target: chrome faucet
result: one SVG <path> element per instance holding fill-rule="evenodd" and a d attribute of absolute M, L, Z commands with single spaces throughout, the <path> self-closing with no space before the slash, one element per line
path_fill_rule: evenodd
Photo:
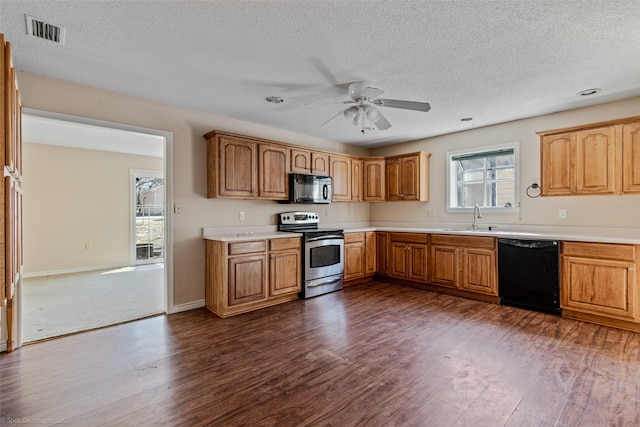
<path fill-rule="evenodd" d="M 477 221 L 477 219 L 482 218 L 480 211 L 480 208 L 478 204 L 475 204 L 473 214 L 473 221 L 472 228 L 473 230 L 477 230 L 478 226 Z"/>

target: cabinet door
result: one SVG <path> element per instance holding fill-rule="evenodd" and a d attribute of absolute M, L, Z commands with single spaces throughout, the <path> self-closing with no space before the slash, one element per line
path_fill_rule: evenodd
<path fill-rule="evenodd" d="M 389 251 L 390 257 L 389 256 L 388 274 L 391 276 L 404 278 L 408 277 L 408 264 L 407 260 L 408 254 L 408 245 L 405 243 L 391 242 L 389 247 Z"/>
<path fill-rule="evenodd" d="M 329 176 L 330 174 L 329 159 L 329 155 L 324 153 L 315 152 L 311 152 L 311 173 L 321 175 Z"/>
<path fill-rule="evenodd" d="M 301 251 L 298 249 L 294 250 L 270 252 L 269 272 L 269 286 L 270 296 L 276 296 L 291 293 L 295 293 L 301 291 Z"/>
<path fill-rule="evenodd" d="M 635 318 L 634 307 L 635 273 L 634 264 L 623 261 L 603 260 L 569 256 L 562 256 L 561 294 L 561 307 L 589 314 L 603 315 L 628 320 Z"/>
<path fill-rule="evenodd" d="M 219 195 L 228 197 L 253 198 L 257 195 L 257 143 L 228 137 L 221 137 L 219 141 Z"/>
<path fill-rule="evenodd" d="M 576 189 L 578 193 L 608 193 L 613 194 L 615 190 L 615 148 L 616 126 L 610 126 L 601 128 L 582 131 L 577 132 L 576 140 Z"/>
<path fill-rule="evenodd" d="M 333 179 L 332 185 L 333 195 L 333 201 L 351 201 L 351 159 L 344 156 L 329 156 L 330 168 L 330 174 Z"/>
<path fill-rule="evenodd" d="M 461 251 L 463 259 L 462 261 L 463 271 L 460 284 L 461 289 L 492 295 L 498 295 L 497 288 L 497 274 L 496 253 L 494 250 L 480 249 L 465 249 Z"/>
<path fill-rule="evenodd" d="M 407 276 L 409 279 L 423 282 L 427 282 L 427 246 L 418 244 L 408 244 L 408 257 Z"/>
<path fill-rule="evenodd" d="M 377 257 L 376 242 L 376 232 L 365 232 L 365 275 L 373 275 L 376 271 L 376 261 Z"/>
<path fill-rule="evenodd" d="M 363 160 L 353 159 L 351 161 L 351 201 L 359 202 L 363 200 Z"/>
<path fill-rule="evenodd" d="M 304 173 L 311 173 L 311 151 L 292 148 L 290 152 L 290 159 L 291 163 L 290 168 L 291 172 Z"/>
<path fill-rule="evenodd" d="M 431 275 L 431 282 L 435 284 L 453 287 L 457 287 L 459 282 L 458 275 L 459 271 L 458 260 L 458 252 L 457 248 L 448 246 L 441 246 L 431 245 L 431 261 L 430 265 Z"/>
<path fill-rule="evenodd" d="M 542 189 L 541 194 L 546 196 L 551 195 L 565 195 L 572 194 L 575 190 L 575 176 L 574 163 L 576 140 L 575 133 L 565 133 L 556 135 L 543 136 L 541 140 L 541 161 Z"/>
<path fill-rule="evenodd" d="M 364 251 L 364 242 L 362 241 L 345 243 L 344 247 L 345 253 L 344 280 L 348 280 L 364 277 L 365 262 Z"/>
<path fill-rule="evenodd" d="M 622 182 L 622 191 L 625 193 L 636 193 L 640 192 L 640 121 L 623 125 L 622 138 L 623 151 L 622 162 L 623 173 Z"/>
<path fill-rule="evenodd" d="M 401 196 L 402 200 L 419 200 L 420 196 L 419 181 L 419 156 L 409 156 L 401 159 L 400 172 L 401 173 L 400 186 Z"/>
<path fill-rule="evenodd" d="M 243 256 L 229 258 L 228 263 L 228 305 L 233 306 L 263 300 L 267 298 L 266 273 L 266 254 Z"/>
<path fill-rule="evenodd" d="M 402 191 L 401 184 L 401 164 L 400 159 L 390 159 L 385 161 L 385 169 L 386 187 L 385 196 L 387 201 L 400 200 L 401 198 Z"/>
<path fill-rule="evenodd" d="M 385 200 L 385 159 L 365 159 L 363 165 L 363 200 L 368 202 L 383 201 Z"/>
<path fill-rule="evenodd" d="M 276 200 L 288 200 L 288 179 L 289 149 L 285 147 L 268 144 L 259 144 L 259 158 L 258 171 L 259 175 L 258 196 L 262 198 Z"/>
<path fill-rule="evenodd" d="M 385 232 L 376 232 L 376 248 L 377 260 L 376 258 L 377 269 L 376 271 L 382 274 L 388 274 L 388 260 L 389 254 L 388 241 L 388 234 Z"/>

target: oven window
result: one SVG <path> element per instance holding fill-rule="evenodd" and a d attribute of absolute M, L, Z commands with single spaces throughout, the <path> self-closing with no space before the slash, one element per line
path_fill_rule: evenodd
<path fill-rule="evenodd" d="M 310 249 L 310 268 L 320 268 L 337 264 L 341 263 L 340 256 L 340 245 L 328 245 L 324 246 L 321 246 Z"/>

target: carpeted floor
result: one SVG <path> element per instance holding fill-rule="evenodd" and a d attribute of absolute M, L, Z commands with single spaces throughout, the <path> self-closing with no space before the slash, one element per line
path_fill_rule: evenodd
<path fill-rule="evenodd" d="M 28 278 L 23 280 L 23 342 L 30 342 L 52 337 L 128 321 L 164 312 L 164 269 L 161 263 L 109 270 Z"/>

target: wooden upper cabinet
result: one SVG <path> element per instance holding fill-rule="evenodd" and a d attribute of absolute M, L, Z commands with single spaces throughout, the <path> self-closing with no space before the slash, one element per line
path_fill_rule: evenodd
<path fill-rule="evenodd" d="M 640 121 L 628 123 L 622 126 L 622 179 L 622 193 L 636 193 L 640 192 Z"/>
<path fill-rule="evenodd" d="M 542 195 L 563 195 L 572 194 L 575 190 L 575 165 L 576 137 L 575 133 L 566 133 L 557 135 L 543 136 L 541 140 Z"/>
<path fill-rule="evenodd" d="M 576 195 L 618 194 L 640 192 L 640 116 L 626 118 L 563 129 L 538 132 L 541 138 L 541 196 Z"/>
<path fill-rule="evenodd" d="M 610 126 L 601 128 L 582 131 L 577 132 L 576 141 L 576 193 L 606 193 L 613 194 L 615 190 L 615 148 L 616 132 L 619 128 L 615 126 Z"/>
<path fill-rule="evenodd" d="M 258 197 L 263 198 L 277 200 L 288 200 L 288 186 L 289 182 L 287 178 L 289 169 L 289 149 L 283 146 L 261 143 L 258 147 L 259 156 L 258 171 Z"/>
<path fill-rule="evenodd" d="M 351 162 L 352 167 L 351 180 L 351 201 L 359 202 L 363 200 L 363 160 L 359 159 L 352 159 Z"/>
<path fill-rule="evenodd" d="M 364 159 L 363 166 L 363 200 L 369 202 L 385 201 L 385 158 L 374 158 L 372 159 Z"/>
<path fill-rule="evenodd" d="M 423 152 L 420 152 L 407 155 L 389 157 L 385 159 L 386 167 L 386 193 L 385 191 L 386 200 L 403 200 L 428 201 L 429 197 L 429 167 L 428 165 L 430 154 Z"/>
<path fill-rule="evenodd" d="M 315 152 L 311 152 L 311 173 L 318 175 L 322 175 L 329 176 L 330 172 L 329 155 L 325 153 Z"/>
<path fill-rule="evenodd" d="M 290 161 L 291 159 L 290 170 L 291 172 L 300 173 L 311 173 L 311 151 L 295 148 L 290 149 Z"/>
<path fill-rule="evenodd" d="M 351 162 L 351 158 L 345 156 L 333 155 L 329 155 L 330 175 L 333 179 L 332 181 L 333 201 L 351 201 L 351 190 L 352 186 L 351 177 L 352 173 Z"/>
<path fill-rule="evenodd" d="M 257 196 L 258 181 L 257 177 L 258 171 L 258 145 L 254 140 L 213 132 L 206 135 L 207 139 L 207 197 L 212 198 L 220 196 L 234 198 L 253 198 Z"/>

